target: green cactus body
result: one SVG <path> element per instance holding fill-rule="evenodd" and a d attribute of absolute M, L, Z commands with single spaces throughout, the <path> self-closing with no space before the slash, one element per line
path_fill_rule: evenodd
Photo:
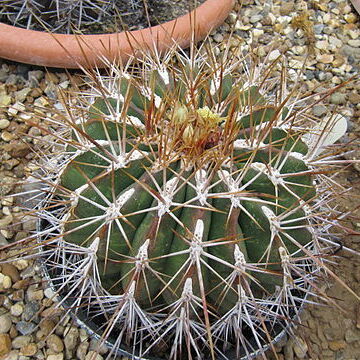
<path fill-rule="evenodd" d="M 41 219 L 37 244 L 31 235 L 26 256 L 38 248 L 48 278 L 59 298 L 59 305 L 75 316 L 109 348 L 106 360 L 122 355 L 129 358 L 159 360 L 249 359 L 265 352 L 271 341 L 285 331 L 291 333 L 291 324 L 298 322 L 301 308 L 316 291 L 319 275 L 334 273 L 326 265 L 336 242 L 334 238 L 345 226 L 338 226 L 339 212 L 335 202 L 347 192 L 335 183 L 331 166 L 339 161 L 335 143 L 344 128 L 344 118 L 335 131 L 335 118 L 319 125 L 314 120 L 310 106 L 303 107 L 294 89 L 288 90 L 285 67 L 281 57 L 268 65 L 254 65 L 229 53 L 219 63 L 214 53 L 203 55 L 204 48 L 188 56 L 175 51 L 161 59 L 148 57 L 138 63 L 112 67 L 106 75 L 89 69 L 86 82 L 90 91 L 76 93 L 71 103 L 64 102 L 65 112 L 54 110 L 57 116 L 53 119 L 45 114 L 57 153 L 46 165 L 41 183 L 42 197 L 34 195 L 33 184 L 29 185 L 31 197 L 42 199 L 38 207 L 29 211 Z M 64 126 L 59 128 L 58 115 L 63 116 Z M 327 302 L 321 292 L 316 299 Z M 323 152 L 328 144 L 333 144 L 328 153 Z"/>
<path fill-rule="evenodd" d="M 86 148 L 77 150 L 60 175 L 60 187 L 71 193 L 70 211 L 64 222 L 63 229 L 66 242 L 88 247 L 98 238 L 97 263 L 103 288 L 114 296 L 126 293 L 132 288 L 136 302 L 146 311 L 164 311 L 181 297 L 191 280 L 193 295 L 206 302 L 214 317 L 230 312 L 244 295 L 266 298 L 283 285 L 286 275 L 282 263 L 283 254 L 301 258 L 304 254 L 303 247 L 312 241 L 312 237 L 302 205 L 316 196 L 310 169 L 303 160 L 307 147 L 297 132 L 272 125 L 287 116 L 288 109 L 273 104 L 269 105 L 257 86 L 245 87 L 236 85 L 236 80 L 228 76 L 210 94 L 199 86 L 190 103 L 182 83 L 175 85 L 175 81 L 155 70 L 149 77 L 149 87 L 138 86 L 129 79 L 122 78 L 118 97 L 98 97 L 91 106 L 89 120 L 81 125 L 81 136 L 91 140 Z M 240 255 L 247 271 L 240 272 L 237 263 Z M 224 110 L 216 107 L 217 101 Z"/>

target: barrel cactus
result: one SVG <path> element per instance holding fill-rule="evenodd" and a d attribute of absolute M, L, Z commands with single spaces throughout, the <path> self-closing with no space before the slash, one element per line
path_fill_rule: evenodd
<path fill-rule="evenodd" d="M 83 30 L 88 26 L 92 25 L 94 31 L 94 24 L 100 24 L 108 21 L 112 18 L 120 18 L 120 13 L 123 17 L 123 20 L 131 16 L 143 16 L 141 0 L 131 0 L 127 3 L 117 1 L 101 0 L 2 0 L 0 6 L 0 18 L 16 26 L 24 27 L 30 29 L 47 29 L 56 32 L 64 32 L 69 33 L 75 30 Z"/>
<path fill-rule="evenodd" d="M 331 205 L 337 188 L 327 174 L 328 166 L 334 162 L 331 154 L 320 153 L 331 137 L 338 137 L 332 129 L 339 121 L 332 117 L 325 126 L 319 126 L 309 112 L 312 106 L 304 105 L 296 96 L 295 88 L 289 89 L 285 61 L 281 56 L 267 65 L 255 64 L 253 59 L 229 55 L 220 61 L 200 50 L 189 56 L 177 53 L 176 57 L 146 58 L 139 66 L 112 66 L 107 76 L 91 70 L 87 75 L 88 91 L 79 92 L 58 116 L 65 125 L 63 131 L 53 131 L 57 151 L 44 167 L 41 179 L 44 198 L 36 212 L 40 219 L 39 248 L 42 261 L 62 306 L 84 319 L 85 323 L 110 347 L 108 358 L 115 357 L 120 349 L 133 357 L 173 359 L 231 359 L 251 356 L 272 346 L 271 340 L 284 329 L 291 332 L 291 324 L 297 321 L 302 306 L 317 287 L 316 280 L 323 273 L 331 273 L 324 262 L 335 243 L 331 236 L 336 222 Z M 317 295 L 319 301 L 328 301 L 321 291 Z M 50 120 L 53 125 L 59 126 L 58 120 Z"/>

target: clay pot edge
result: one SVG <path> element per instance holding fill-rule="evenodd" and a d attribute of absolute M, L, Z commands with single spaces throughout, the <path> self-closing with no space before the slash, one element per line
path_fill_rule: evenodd
<path fill-rule="evenodd" d="M 108 34 L 80 35 L 54 34 L 38 31 L 25 29 L 0 23 L 0 57 L 10 60 L 41 66 L 66 68 L 93 67 L 106 67 L 107 63 L 115 61 L 125 61 L 131 57 L 147 51 L 153 51 L 164 52 L 176 44 L 183 48 L 188 47 L 192 41 L 196 42 L 204 38 L 225 20 L 234 5 L 234 0 L 207 0 L 192 11 L 178 18 L 165 23 L 148 28 L 133 31 Z"/>

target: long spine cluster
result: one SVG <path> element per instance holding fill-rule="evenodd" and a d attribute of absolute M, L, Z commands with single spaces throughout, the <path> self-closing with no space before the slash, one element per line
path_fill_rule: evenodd
<path fill-rule="evenodd" d="M 64 32 L 69 33 L 75 30 L 81 30 L 85 26 L 93 24 L 100 24 L 105 18 L 116 17 L 120 15 L 126 15 L 136 12 L 141 6 L 140 0 L 131 0 L 129 6 L 130 7 L 127 13 L 119 14 L 120 10 L 116 1 L 104 0 L 2 0 L 0 6 L 0 15 L 7 19 L 14 25 L 31 29 L 38 27 L 47 29 L 56 32 Z"/>
<path fill-rule="evenodd" d="M 112 66 L 109 77 L 90 72 L 89 92 L 80 97 L 80 107 L 67 107 L 63 117 L 67 134 L 53 133 L 57 147 L 62 147 L 56 161 L 51 161 L 39 181 L 47 184 L 44 198 L 36 210 L 42 227 L 38 235 L 39 256 L 62 306 L 77 315 L 111 347 L 108 358 L 115 357 L 121 351 L 145 358 L 155 353 L 170 359 L 191 359 L 248 357 L 265 351 L 273 338 L 283 330 L 291 332 L 291 325 L 307 302 L 332 302 L 317 287 L 317 280 L 324 273 L 332 274 L 326 264 L 334 243 L 333 236 L 339 217 L 333 207 L 334 195 L 345 192 L 324 169 L 340 160 L 336 151 L 323 153 L 328 134 L 339 120 L 331 118 L 325 127 L 317 128 L 287 89 L 285 67 L 280 58 L 268 66 L 248 65 L 248 59 L 228 58 L 217 64 L 212 53 L 207 58 L 199 51 L 193 58 L 177 53 L 178 68 L 172 65 L 168 56 L 163 60 L 146 58 L 141 69 L 130 71 Z M 270 69 L 276 69 L 280 75 L 272 78 Z"/>

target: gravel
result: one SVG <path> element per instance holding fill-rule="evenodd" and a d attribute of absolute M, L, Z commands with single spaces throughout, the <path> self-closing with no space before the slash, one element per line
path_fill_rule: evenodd
<path fill-rule="evenodd" d="M 228 40 L 233 50 L 240 54 L 254 49 L 258 56 L 274 59 L 281 53 L 285 53 L 293 75 L 304 67 L 302 74 L 303 84 L 301 91 L 315 94 L 315 100 L 319 99 L 321 90 L 330 86 L 336 86 L 359 74 L 360 46 L 360 22 L 357 14 L 346 0 L 328 0 L 308 2 L 276 0 L 259 5 L 260 1 L 244 0 L 241 7 L 239 0 L 225 23 L 211 35 L 210 40 L 222 50 Z M 37 264 L 30 260 L 20 260 L 11 265 L 1 266 L 0 273 L 0 360 L 40 359 L 53 360 L 76 359 L 94 359 L 94 351 L 99 346 L 66 315 L 56 327 L 62 316 L 60 309 L 49 319 L 41 322 L 53 309 L 53 295 L 39 275 Z M 34 156 L 30 148 L 42 149 L 34 136 L 46 136 L 36 128 L 25 123 L 28 117 L 24 109 L 31 104 L 48 105 L 47 97 L 57 99 L 57 86 L 67 89 L 70 85 L 69 75 L 77 82 L 77 73 L 68 74 L 60 70 L 51 70 L 0 60 L 0 244 L 5 245 L 14 239 L 22 239 L 36 227 L 33 221 L 22 221 L 23 212 L 10 195 L 18 190 L 17 183 L 29 173 Z M 360 303 L 339 284 L 330 281 L 329 284 L 319 284 L 322 290 L 335 299 L 342 309 L 324 306 L 307 306 L 302 317 L 302 325 L 295 328 L 295 335 L 277 345 L 278 359 L 283 360 L 301 359 L 344 360 L 359 359 L 360 349 Z M 350 121 L 348 139 L 360 138 L 360 83 L 359 76 L 313 108 L 313 115 L 321 117 L 334 107 Z M 360 265 L 358 259 L 340 250 L 336 272 L 356 293 L 360 294 Z M 346 209 L 354 209 L 358 204 L 360 165 L 355 164 L 342 173 L 341 181 L 347 186 L 352 186 L 354 198 L 341 205 Z M 345 245 L 359 250 L 358 235 L 345 239 Z M 343 155 L 350 159 L 360 159 L 360 148 L 354 144 L 353 153 Z M 351 220 L 354 229 L 360 232 L 359 210 Z M 107 350 L 103 348 L 95 359 L 106 358 Z M 231 27 L 234 31 L 229 40 Z M 275 357 L 269 353 L 270 359 Z"/>

